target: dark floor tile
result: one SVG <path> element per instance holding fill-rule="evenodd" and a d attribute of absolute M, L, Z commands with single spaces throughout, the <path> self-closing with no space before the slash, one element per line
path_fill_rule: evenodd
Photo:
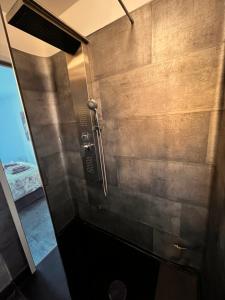
<path fill-rule="evenodd" d="M 82 300 L 108 300 L 109 289 L 112 282 L 119 280 L 125 284 L 127 291 L 127 300 L 154 300 L 156 286 L 159 266 L 158 261 L 140 252 L 108 234 L 91 226 L 88 226 L 78 222 L 74 222 L 64 233 L 59 239 L 59 247 L 70 287 L 72 298 Z"/>
<path fill-rule="evenodd" d="M 17 288 L 15 287 L 11 294 L 7 297 L 7 300 L 28 300 L 22 293 L 19 289 L 20 288 Z"/>
<path fill-rule="evenodd" d="M 36 273 L 30 278 L 26 281 L 21 289 L 21 291 L 27 299 L 32 300 L 71 300 L 71 299 L 63 267 L 58 250 L 56 247 L 42 262 L 38 265 Z"/>

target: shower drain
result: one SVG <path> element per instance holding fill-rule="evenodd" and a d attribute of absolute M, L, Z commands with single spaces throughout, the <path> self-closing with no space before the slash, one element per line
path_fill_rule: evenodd
<path fill-rule="evenodd" d="M 117 280 L 115 280 L 110 284 L 108 292 L 109 300 L 126 300 L 127 296 L 127 290 L 126 286 L 123 281 Z"/>

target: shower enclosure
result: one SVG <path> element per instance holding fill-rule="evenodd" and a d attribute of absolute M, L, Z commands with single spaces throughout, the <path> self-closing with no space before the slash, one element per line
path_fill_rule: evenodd
<path fill-rule="evenodd" d="M 202 5 L 202 1 L 180 1 L 178 6 L 174 0 L 159 0 L 150 2 L 131 13 L 133 25 L 124 17 L 91 34 L 87 39 L 67 27 L 42 8 L 33 6 L 33 1 L 22 1 L 22 6 L 16 7 L 7 15 L 9 23 L 59 48 L 45 56 L 13 49 L 13 55 L 25 106 L 57 235 L 63 253 L 66 242 L 62 233 L 71 238 L 73 230 L 68 229 L 79 220 L 111 234 L 112 239 L 119 239 L 160 260 L 168 261 L 197 272 L 202 271 L 207 243 L 207 234 L 213 178 L 218 167 L 216 161 L 219 121 L 224 107 L 221 99 L 223 94 L 224 52 L 223 37 L 224 5 L 223 1 L 209 0 L 207 5 Z M 61 34 L 68 34 L 76 43 L 72 50 L 64 47 L 41 32 L 34 32 L 33 26 L 26 28 L 20 14 L 20 9 L 27 11 L 26 3 L 30 4 L 27 18 L 34 14 L 40 27 L 43 21 L 50 23 L 59 41 Z M 85 251 L 96 243 L 90 236 L 92 244 L 82 239 L 81 235 L 75 230 L 85 246 Z M 65 255 L 64 261 L 68 274 L 71 261 Z M 99 255 L 93 246 L 97 258 L 105 257 L 104 251 Z M 91 236 L 88 228 L 82 231 L 84 235 Z M 84 270 L 88 270 L 89 264 L 85 262 Z M 103 249 L 110 253 L 110 246 Z M 96 233 L 96 241 L 101 240 Z M 74 255 L 69 250 L 68 257 Z M 81 278 L 86 278 L 83 272 Z"/>

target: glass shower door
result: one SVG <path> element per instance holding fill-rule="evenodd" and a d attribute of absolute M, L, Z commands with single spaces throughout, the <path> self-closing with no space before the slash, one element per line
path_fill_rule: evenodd
<path fill-rule="evenodd" d="M 54 231 L 39 170 L 35 155 L 27 121 L 23 105 L 18 88 L 17 83 L 11 61 L 11 57 L 3 24 L 0 20 L 0 76 L 0 161 L 2 165 L 2 171 L 5 178 L 6 188 L 10 189 L 10 197 L 14 202 L 12 206 L 17 222 L 22 223 L 24 231 L 35 265 L 38 265 L 57 245 Z"/>

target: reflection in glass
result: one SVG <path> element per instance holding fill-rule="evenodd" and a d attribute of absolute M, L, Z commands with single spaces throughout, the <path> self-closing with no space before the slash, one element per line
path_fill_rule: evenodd
<path fill-rule="evenodd" d="M 13 70 L 10 65 L 6 65 L 0 64 L 0 136 L 1 140 L 0 147 L 0 156 L 11 191 L 14 200 L 29 244 L 34 261 L 36 265 L 41 262 L 44 257 L 56 246 L 56 242 L 53 228 L 40 176 L 26 119 L 22 103 L 21 102 Z"/>

